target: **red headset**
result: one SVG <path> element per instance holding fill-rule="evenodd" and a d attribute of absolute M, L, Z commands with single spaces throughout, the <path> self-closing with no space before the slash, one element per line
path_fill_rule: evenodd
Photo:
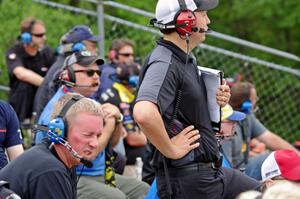
<path fill-rule="evenodd" d="M 180 8 L 178 12 L 176 13 L 174 18 L 173 23 L 169 24 L 163 24 L 157 21 L 157 19 L 152 19 L 150 20 L 150 24 L 153 25 L 153 26 L 163 30 L 171 29 L 175 29 L 178 34 L 182 36 L 186 36 L 186 35 L 190 36 L 192 33 L 193 32 L 197 31 L 196 22 L 196 17 L 193 11 L 189 10 L 186 5 L 185 2 L 185 0 L 178 0 L 178 1 Z"/>
<path fill-rule="evenodd" d="M 73 66 L 66 66 L 60 74 L 59 79 L 61 80 L 62 84 L 64 84 L 70 87 L 74 87 L 76 84 L 76 76 L 73 68 L 71 67 Z M 66 64 L 69 61 L 70 57 L 67 57 L 65 61 Z"/>
<path fill-rule="evenodd" d="M 196 25 L 196 17 L 193 11 L 189 10 L 186 5 L 185 2 L 185 0 L 178 0 L 178 1 L 180 8 L 180 9 L 175 16 L 174 21 L 176 30 L 179 35 L 185 36 L 186 34 L 191 35 L 193 31 L 193 29 Z"/>

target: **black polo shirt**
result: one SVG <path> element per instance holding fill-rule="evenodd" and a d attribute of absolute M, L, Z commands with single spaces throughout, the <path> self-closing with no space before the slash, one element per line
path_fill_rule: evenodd
<path fill-rule="evenodd" d="M 6 54 L 6 60 L 9 74 L 10 82 L 10 89 L 9 101 L 15 110 L 18 116 L 20 121 L 22 121 L 26 118 L 30 118 L 32 110 L 33 102 L 37 87 L 26 82 L 21 81 L 13 74 L 13 70 L 18 66 L 22 66 L 44 77 L 51 66 L 55 60 L 54 55 L 50 47 L 46 46 L 38 52 L 36 56 L 31 56 L 26 53 L 24 48 L 22 44 L 18 43 L 8 50 Z"/>
<path fill-rule="evenodd" d="M 194 125 L 196 129 L 198 129 L 201 135 L 200 141 L 200 146 L 194 150 L 194 162 L 211 162 L 216 161 L 219 157 L 219 153 L 214 133 L 212 128 L 208 110 L 205 84 L 198 71 L 196 61 L 194 55 L 189 55 L 187 64 L 186 61 L 187 54 L 171 42 L 161 39 L 157 42 L 157 46 L 147 58 L 143 67 L 140 77 L 141 81 L 136 101 L 151 101 L 157 105 L 162 116 L 165 126 L 170 137 L 173 135 L 171 124 L 175 109 L 177 106 L 177 114 L 176 118 L 181 125 L 180 130 L 190 125 Z M 158 152 L 154 153 L 153 166 L 161 168 L 162 164 L 160 156 Z M 175 105 L 178 100 L 178 89 L 182 90 L 178 106 Z"/>

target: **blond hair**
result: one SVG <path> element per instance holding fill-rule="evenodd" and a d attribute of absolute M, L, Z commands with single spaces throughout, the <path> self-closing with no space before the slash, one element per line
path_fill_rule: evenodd
<path fill-rule="evenodd" d="M 281 180 L 283 181 L 277 182 L 272 186 L 267 189 L 263 195 L 262 199 L 300 199 L 300 187 L 298 184 L 285 180 Z"/>
<path fill-rule="evenodd" d="M 102 108 L 100 104 L 94 100 L 85 97 L 81 95 L 72 93 L 69 93 L 63 96 L 54 104 L 53 109 L 51 116 L 51 120 L 57 117 L 60 113 L 65 105 L 76 95 L 78 95 L 82 97 L 82 98 L 77 101 L 72 105 L 71 105 L 63 117 L 70 125 L 72 121 L 78 114 L 79 113 L 87 113 L 93 115 L 99 116 L 103 118 Z"/>
<path fill-rule="evenodd" d="M 254 199 L 262 195 L 261 192 L 253 190 L 248 190 L 250 191 L 246 191 L 239 194 L 236 199 Z"/>

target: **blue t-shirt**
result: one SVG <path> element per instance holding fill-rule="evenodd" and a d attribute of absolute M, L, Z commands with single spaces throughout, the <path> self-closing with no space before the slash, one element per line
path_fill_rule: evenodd
<path fill-rule="evenodd" d="M 105 165 L 105 157 L 104 152 L 101 152 L 96 158 L 93 162 L 93 167 L 91 168 L 84 167 L 82 171 L 82 165 L 78 166 L 77 166 L 76 170 L 77 174 L 87 175 L 92 176 L 102 176 L 104 175 Z M 63 85 L 56 93 L 51 99 L 46 106 L 43 111 L 38 121 L 38 124 L 43 125 L 48 125 L 50 121 L 51 115 L 53 108 L 54 104 L 59 100 L 59 98 L 66 94 L 65 88 Z M 35 140 L 36 144 L 41 143 L 43 138 L 47 137 L 47 132 L 38 132 Z"/>
<path fill-rule="evenodd" d="M 10 147 L 13 146 L 18 145 L 23 143 L 20 131 L 18 118 L 13 108 L 9 104 L 5 102 L 0 100 L 0 169 L 2 168 L 8 163 L 6 154 L 5 153 L 5 149 Z"/>

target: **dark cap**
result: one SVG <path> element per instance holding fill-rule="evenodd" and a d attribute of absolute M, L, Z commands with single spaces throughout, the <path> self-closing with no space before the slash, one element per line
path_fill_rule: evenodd
<path fill-rule="evenodd" d="M 85 40 L 97 42 L 99 39 L 99 37 L 98 36 L 94 36 L 93 33 L 89 27 L 85 25 L 76 25 L 78 26 L 74 26 L 65 36 L 64 42 L 67 43 L 77 43 L 82 41 Z"/>
<path fill-rule="evenodd" d="M 88 66 L 92 64 L 92 63 L 96 63 L 98 65 L 102 65 L 104 64 L 104 60 L 97 56 L 92 54 L 90 51 L 79 51 L 81 52 L 76 52 L 72 54 L 65 59 L 63 67 L 66 68 L 64 67 L 70 66 L 76 63 L 82 66 Z"/>
<path fill-rule="evenodd" d="M 175 16 L 178 12 L 180 9 L 179 0 L 159 0 L 156 6 L 155 16 L 156 16 L 157 21 L 163 24 L 166 24 L 171 22 L 174 21 Z M 198 10 L 205 11 L 210 10 L 216 7 L 217 7 L 219 1 L 217 0 L 184 0 L 186 5 L 186 9 L 193 11 Z"/>

